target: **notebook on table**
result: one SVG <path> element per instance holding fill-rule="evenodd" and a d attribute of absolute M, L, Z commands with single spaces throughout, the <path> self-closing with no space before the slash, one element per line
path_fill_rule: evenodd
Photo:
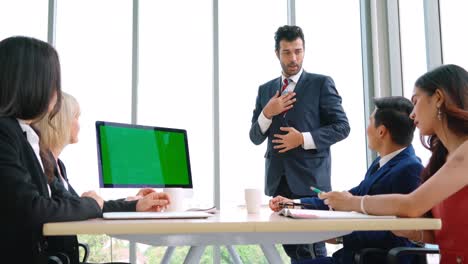
<path fill-rule="evenodd" d="M 194 219 L 207 218 L 213 215 L 205 212 L 187 211 L 184 212 L 113 212 L 103 213 L 103 218 L 106 219 Z"/>
<path fill-rule="evenodd" d="M 321 210 L 299 209 L 294 209 L 284 208 L 278 213 L 281 215 L 294 218 L 303 219 L 365 219 L 369 218 L 378 219 L 393 219 L 397 216 L 382 216 L 368 215 L 356 212 L 333 211 L 327 210 Z"/>

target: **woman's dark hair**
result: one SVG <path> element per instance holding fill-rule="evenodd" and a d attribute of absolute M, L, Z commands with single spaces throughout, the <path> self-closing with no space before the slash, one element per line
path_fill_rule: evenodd
<path fill-rule="evenodd" d="M 279 27 L 275 33 L 275 51 L 279 51 L 280 47 L 280 41 L 283 40 L 290 41 L 288 42 L 293 41 L 299 38 L 303 41 L 303 45 L 305 49 L 305 44 L 304 35 L 302 30 L 300 27 L 296 26 L 284 25 L 286 26 Z"/>
<path fill-rule="evenodd" d="M 55 49 L 47 43 L 33 38 L 18 36 L 5 39 L 0 42 L 0 116 L 7 117 L 12 117 L 25 120 L 30 120 L 37 119 L 47 113 L 50 101 L 56 92 L 57 102 L 50 116 L 53 117 L 60 107 L 61 99 L 61 86 L 60 67 L 58 55 Z"/>
<path fill-rule="evenodd" d="M 383 124 L 389 131 L 393 142 L 401 146 L 407 146 L 412 143 L 415 127 L 414 123 L 410 116 L 413 109 L 413 105 L 409 99 L 399 96 L 375 98 L 374 103 L 376 107 L 376 111 L 374 116 L 375 124 L 375 128 Z"/>
<path fill-rule="evenodd" d="M 39 153 L 42 163 L 47 180 L 49 184 L 53 181 L 56 172 L 55 171 L 57 167 L 55 159 L 51 151 L 46 147 L 42 144 L 43 140 L 40 140 L 39 147 Z M 37 127 L 33 125 L 32 128 L 41 139 L 41 134 Z"/>
<path fill-rule="evenodd" d="M 50 184 L 56 176 L 55 175 L 57 168 L 57 164 L 55 159 L 51 151 L 47 149 L 40 147 L 40 156 L 42 163 L 44 167 L 44 174 L 46 175 L 48 183 Z"/>
<path fill-rule="evenodd" d="M 446 118 L 448 129 L 453 133 L 460 135 L 468 135 L 468 113 L 467 109 L 468 99 L 468 74 L 466 70 L 459 66 L 455 65 L 443 65 L 423 75 L 416 81 L 415 86 L 426 93 L 431 96 L 435 93 L 438 88 L 445 96 L 445 102 L 441 106 L 442 118 Z M 427 180 L 441 168 L 446 161 L 448 151 L 436 135 L 431 135 L 425 140 L 425 136 L 421 136 L 421 141 L 424 146 L 432 152 L 429 162 L 422 172 L 421 177 L 423 183 Z"/>

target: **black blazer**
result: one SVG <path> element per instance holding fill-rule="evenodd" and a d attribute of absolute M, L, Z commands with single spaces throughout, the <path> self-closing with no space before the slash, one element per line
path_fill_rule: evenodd
<path fill-rule="evenodd" d="M 57 161 L 57 165 L 54 170 L 54 174 L 60 183 L 64 184 L 62 179 L 60 176 L 60 175 L 61 174 L 63 178 L 66 182 L 68 185 L 68 190 L 71 194 L 75 196 L 79 196 L 78 194 L 70 184 L 68 178 L 65 165 L 64 164 L 59 158 Z M 60 174 L 59 175 L 59 170 L 60 172 Z"/>
<path fill-rule="evenodd" d="M 42 234 L 42 227 L 44 223 L 53 222 L 83 220 L 102 216 L 102 211 L 94 199 L 74 197 L 66 194 L 54 187 L 55 183 L 51 183 L 52 198 L 49 194 L 46 177 L 33 151 L 16 119 L 8 117 L 0 117 L 0 209 L 2 213 L 0 227 L 0 249 L 2 262 L 13 263 L 46 263 L 48 243 L 46 239 Z"/>
<path fill-rule="evenodd" d="M 126 201 L 123 199 L 119 199 L 117 200 L 113 200 L 105 201 L 102 212 L 129 212 L 136 211 L 136 207 L 137 201 Z M 62 175 L 62 176 L 67 183 L 69 188 L 68 187 L 68 192 L 74 196 L 79 198 L 79 196 L 70 183 L 67 175 L 66 168 L 63 162 L 58 158 L 57 163 L 58 166 L 54 168 L 54 174 L 56 177 L 58 182 L 61 183 L 60 188 L 62 188 L 66 191 L 63 183 L 61 178 L 58 173 L 59 169 Z"/>
<path fill-rule="evenodd" d="M 297 196 L 310 196 L 311 192 L 309 187 L 313 186 L 328 192 L 331 188 L 331 182 L 330 178 L 331 170 L 330 146 L 347 137 L 350 132 L 348 120 L 341 104 L 342 100 L 336 89 L 333 81 L 330 77 L 303 71 L 294 90 L 297 100 L 293 107 L 286 114 L 273 117 L 271 126 L 263 135 L 258 123 L 258 117 L 271 98 L 281 88 L 281 76 L 260 86 L 252 119 L 252 124 L 249 135 L 252 142 L 257 145 L 267 140 L 267 149 L 265 155 L 265 194 L 271 196 L 275 194 L 282 176 L 285 175 L 290 189 Z M 279 128 L 283 126 L 293 127 L 300 132 L 310 132 L 316 145 L 316 149 L 305 150 L 300 146 L 285 153 L 278 153 L 273 144 L 274 134 L 284 134 Z"/>
<path fill-rule="evenodd" d="M 67 254 L 73 263 L 78 263 L 79 261 L 78 241 L 76 236 L 52 236 L 47 238 L 48 247 L 47 249 L 48 255 L 55 255 L 59 252 Z M 57 165 L 54 169 L 55 180 L 51 187 L 57 195 L 61 195 L 75 197 L 80 197 L 69 182 L 67 175 L 66 168 L 63 162 L 59 158 L 57 161 Z M 109 201 L 104 201 L 103 212 L 122 211 L 135 211 L 137 201 L 124 201 L 124 198 L 119 200 Z M 65 189 L 63 181 L 64 179 L 68 185 L 68 191 Z M 52 153 L 50 153 L 50 158 L 54 159 Z M 59 170 L 63 178 L 60 177 Z"/>

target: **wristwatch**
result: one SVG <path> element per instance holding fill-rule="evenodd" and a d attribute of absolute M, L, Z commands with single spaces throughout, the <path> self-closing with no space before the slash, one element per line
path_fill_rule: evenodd
<path fill-rule="evenodd" d="M 336 243 L 339 244 L 343 244 L 343 237 L 339 237 L 335 238 Z"/>

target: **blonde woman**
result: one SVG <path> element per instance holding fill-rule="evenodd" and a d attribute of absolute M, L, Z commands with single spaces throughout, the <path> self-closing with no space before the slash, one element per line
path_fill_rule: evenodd
<path fill-rule="evenodd" d="M 79 196 L 74 189 L 69 185 L 65 167 L 59 156 L 65 147 L 69 144 L 73 144 L 78 142 L 80 108 L 76 99 L 72 96 L 62 91 L 62 105 L 55 117 L 50 120 L 48 115 L 47 115 L 34 125 L 41 132 L 41 149 L 45 150 L 49 150 L 54 162 L 50 165 L 45 167 L 46 175 L 49 177 L 57 177 L 58 181 L 62 183 L 66 189 L 76 196 Z M 48 163 L 47 159 L 43 157 L 44 163 Z M 47 155 L 45 152 L 43 155 Z"/>
<path fill-rule="evenodd" d="M 69 94 L 62 92 L 62 103 L 60 108 L 53 119 L 46 115 L 34 125 L 40 132 L 41 136 L 41 155 L 45 171 L 50 181 L 56 184 L 51 184 L 51 188 L 56 189 L 68 190 L 67 194 L 79 198 L 78 194 L 68 182 L 66 169 L 64 164 L 59 158 L 60 154 L 67 145 L 77 143 L 80 126 L 79 122 L 80 112 L 80 107 L 76 99 Z M 157 193 L 152 189 L 141 189 L 136 196 L 126 200 L 122 199 L 104 202 L 102 212 L 120 211 L 159 211 L 169 203 L 169 198 L 167 194 L 163 193 Z M 52 253 L 65 251 L 62 245 L 72 242 L 77 242 L 75 237 L 49 237 L 49 249 Z M 73 250 L 66 253 L 78 259 L 78 252 L 75 247 Z"/>

